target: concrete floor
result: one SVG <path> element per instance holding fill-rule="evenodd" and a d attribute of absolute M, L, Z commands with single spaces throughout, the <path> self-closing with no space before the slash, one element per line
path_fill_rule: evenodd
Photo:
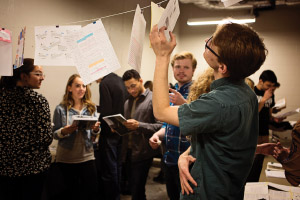
<path fill-rule="evenodd" d="M 147 200 L 168 200 L 167 191 L 166 193 L 166 188 L 165 184 L 161 184 L 153 181 L 153 177 L 156 177 L 159 173 L 160 169 L 159 166 L 153 165 L 150 169 L 146 185 L 146 196 Z M 121 195 L 121 200 L 131 200 L 131 196 L 127 195 Z M 156 163 L 159 162 L 158 160 Z"/>

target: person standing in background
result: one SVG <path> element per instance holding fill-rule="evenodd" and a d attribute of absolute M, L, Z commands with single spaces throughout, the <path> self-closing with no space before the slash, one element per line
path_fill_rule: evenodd
<path fill-rule="evenodd" d="M 54 199 L 80 199 L 95 200 L 97 196 L 98 185 L 97 180 L 97 173 L 93 148 L 92 135 L 97 135 L 100 133 L 99 122 L 96 122 L 92 127 L 79 127 L 76 125 L 72 124 L 72 116 L 77 115 L 90 116 L 97 117 L 96 106 L 91 100 L 91 92 L 88 86 L 84 85 L 83 81 L 78 74 L 73 74 L 68 80 L 62 102 L 55 108 L 53 119 L 54 127 L 53 126 L 54 138 L 58 140 L 58 142 L 55 159 L 62 173 L 63 179 L 66 189 Z"/>
<path fill-rule="evenodd" d="M 163 158 L 165 166 L 164 165 L 165 173 L 165 177 L 167 192 L 170 200 L 179 200 L 181 187 L 180 186 L 179 174 L 177 162 L 180 154 L 187 150 L 190 144 L 186 137 L 181 135 L 179 127 L 168 124 L 165 123 L 161 129 L 152 136 L 149 140 L 150 145 L 153 149 L 157 149 L 161 142 L 160 141 L 165 137 L 164 141 L 166 151 Z M 178 81 L 175 85 L 175 89 L 170 89 L 170 105 L 181 105 L 186 102 L 186 99 L 189 93 L 189 89 L 192 83 L 192 79 L 197 65 L 197 61 L 194 57 L 192 53 L 188 52 L 180 52 L 182 53 L 175 54 L 172 59 L 171 64 L 173 71 L 174 78 Z"/>
<path fill-rule="evenodd" d="M 128 96 L 128 94 L 123 81 L 121 77 L 120 77 L 114 73 L 110 73 L 97 82 L 100 82 L 99 88 L 100 98 L 100 102 L 99 107 L 101 127 L 101 134 L 99 140 L 98 150 L 95 151 L 98 175 L 100 196 L 100 200 L 119 200 L 121 191 L 120 185 L 121 183 L 121 170 L 122 162 L 121 155 L 122 141 L 122 137 L 116 133 L 112 132 L 111 128 L 108 125 L 103 119 L 103 117 L 116 114 L 124 114 L 124 103 Z"/>
<path fill-rule="evenodd" d="M 0 86 L 0 177 L 0 200 L 40 200 L 46 178 L 47 172 L 50 166 L 51 160 L 51 155 L 49 150 L 49 146 L 52 142 L 53 137 L 51 124 L 49 104 L 46 98 L 32 89 L 39 89 L 45 77 L 41 66 L 34 65 L 34 60 L 29 58 L 25 58 L 22 66 L 13 70 L 13 77 L 1 77 Z"/>

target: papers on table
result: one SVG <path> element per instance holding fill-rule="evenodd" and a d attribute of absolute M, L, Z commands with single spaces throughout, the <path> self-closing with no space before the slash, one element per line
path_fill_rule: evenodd
<path fill-rule="evenodd" d="M 146 26 L 146 22 L 142 13 L 139 5 L 137 5 L 133 22 L 130 43 L 129 48 L 128 63 L 131 67 L 139 72 L 140 73 L 143 48 L 143 44 L 145 35 Z"/>
<path fill-rule="evenodd" d="M 0 76 L 12 76 L 13 74 L 13 63 L 12 46 L 11 33 L 9 30 L 5 29 L 4 30 L 0 30 Z"/>
<path fill-rule="evenodd" d="M 69 44 L 72 51 L 73 56 L 75 64 L 80 75 L 85 85 L 86 85 L 120 68 L 120 65 L 116 55 L 109 39 L 101 20 L 95 22 L 87 25 L 74 33 L 69 35 Z"/>
<path fill-rule="evenodd" d="M 71 52 L 67 45 L 66 38 L 70 34 L 76 31 L 80 30 L 81 26 L 36 26 L 35 29 L 35 65 L 54 66 L 75 66 L 72 56 Z"/>
<path fill-rule="evenodd" d="M 258 200 L 262 199 L 269 200 L 300 200 L 300 188 L 298 187 L 289 186 L 281 185 L 269 182 L 255 182 L 251 183 L 247 183 L 245 187 L 244 198 L 244 200 Z"/>
<path fill-rule="evenodd" d="M 165 35 L 167 40 L 170 40 L 170 37 L 169 32 L 172 32 L 175 26 L 180 13 L 179 5 L 178 0 L 170 0 L 167 5 L 167 6 L 160 19 L 158 25 L 158 29 L 159 29 L 164 26 L 168 27 L 167 28 L 167 30 L 165 30 Z"/>
<path fill-rule="evenodd" d="M 300 112 L 300 108 L 298 108 L 296 109 L 291 111 L 278 115 L 276 115 L 276 118 L 282 118 L 296 114 Z"/>
<path fill-rule="evenodd" d="M 243 0 L 221 0 L 226 8 L 227 7 L 228 7 L 237 3 Z"/>
<path fill-rule="evenodd" d="M 19 67 L 23 64 L 23 60 L 24 58 L 23 56 L 24 54 L 25 40 L 26 26 L 20 33 L 18 37 L 18 42 L 17 51 L 15 59 L 14 68 L 15 69 Z"/>
<path fill-rule="evenodd" d="M 280 163 L 270 162 L 268 162 L 267 165 L 267 169 L 265 170 L 266 176 L 266 177 L 281 178 L 285 178 L 285 172 Z"/>

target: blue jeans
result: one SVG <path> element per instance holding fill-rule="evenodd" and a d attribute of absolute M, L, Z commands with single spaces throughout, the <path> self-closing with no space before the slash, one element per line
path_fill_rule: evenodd
<path fill-rule="evenodd" d="M 132 162 L 131 165 L 131 171 L 130 184 L 131 188 L 132 200 L 146 200 L 145 187 L 148 175 L 149 170 L 152 164 L 153 158 L 151 158 L 149 159 L 137 162 Z"/>

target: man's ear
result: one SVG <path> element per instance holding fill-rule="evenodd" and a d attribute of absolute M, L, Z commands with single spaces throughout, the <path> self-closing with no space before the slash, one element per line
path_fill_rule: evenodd
<path fill-rule="evenodd" d="M 143 83 L 143 79 L 141 78 L 140 77 L 139 81 L 142 85 Z"/>
<path fill-rule="evenodd" d="M 226 65 L 221 63 L 218 68 L 219 73 L 224 75 L 229 74 L 229 72 Z"/>

